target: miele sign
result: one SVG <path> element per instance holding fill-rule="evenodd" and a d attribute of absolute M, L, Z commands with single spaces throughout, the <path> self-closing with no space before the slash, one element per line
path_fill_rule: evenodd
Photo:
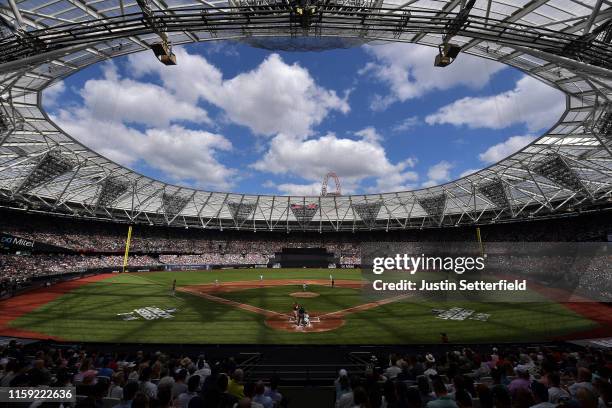
<path fill-rule="evenodd" d="M 9 235 L 2 235 L 0 238 L 0 245 L 5 246 L 13 246 L 33 248 L 34 246 L 34 241 Z"/>

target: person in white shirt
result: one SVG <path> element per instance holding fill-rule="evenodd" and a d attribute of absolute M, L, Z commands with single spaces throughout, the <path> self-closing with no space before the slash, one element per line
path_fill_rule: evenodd
<path fill-rule="evenodd" d="M 207 377 L 211 375 L 211 370 L 209 365 L 204 359 L 204 355 L 200 356 L 197 362 L 196 363 L 196 368 L 197 368 L 194 374 L 199 376 L 200 378 L 200 387 L 202 387 Z"/>
<path fill-rule="evenodd" d="M 157 399 L 157 385 L 151 382 L 151 368 L 147 366 L 142 369 L 139 379 L 140 389 L 148 398 L 153 399 Z"/>
<path fill-rule="evenodd" d="M 350 383 L 351 391 L 345 393 L 340 397 L 336 403 L 335 408 L 352 408 L 354 405 L 354 390 L 360 386 L 360 381 L 359 377 L 351 376 Z"/>
<path fill-rule="evenodd" d="M 548 390 L 548 401 L 554 404 L 558 404 L 565 399 L 569 399 L 570 396 L 568 392 L 560 387 L 560 377 L 558 373 L 552 373 L 548 375 L 548 377 L 550 383 L 550 387 Z"/>
<path fill-rule="evenodd" d="M 384 374 L 387 379 L 394 379 L 402 372 L 402 368 L 400 367 L 401 361 L 397 355 L 393 354 L 392 353 L 389 357 L 389 367 L 385 370 L 385 374 Z"/>
<path fill-rule="evenodd" d="M 591 382 L 592 376 L 590 371 L 586 368 L 579 368 L 578 371 L 577 382 L 573 384 L 569 387 L 569 392 L 572 396 L 576 396 L 577 393 L 580 388 L 584 388 L 594 393 L 594 388 Z"/>
<path fill-rule="evenodd" d="M 426 367 L 427 367 L 423 374 L 428 377 L 430 377 L 434 376 L 438 374 L 435 368 L 434 363 L 427 361 L 426 363 Z"/>
<path fill-rule="evenodd" d="M 112 382 L 108 392 L 108 397 L 111 398 L 121 399 L 123 395 L 123 387 L 125 382 L 124 379 L 124 375 L 123 371 L 118 371 L 113 374 L 112 378 Z"/>

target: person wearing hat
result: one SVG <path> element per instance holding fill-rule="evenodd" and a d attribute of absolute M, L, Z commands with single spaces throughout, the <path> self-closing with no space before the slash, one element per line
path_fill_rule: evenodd
<path fill-rule="evenodd" d="M 297 326 L 298 318 L 298 312 L 300 307 L 298 303 L 296 302 L 294 302 L 292 310 L 295 322 Z"/>
<path fill-rule="evenodd" d="M 426 365 L 425 363 L 426 368 L 422 375 L 424 375 L 428 377 L 432 377 L 438 374 L 436 369 L 435 366 L 435 359 L 431 354 L 427 354 L 425 358 L 426 358 Z"/>
<path fill-rule="evenodd" d="M 303 305 L 300 305 L 298 312 L 298 315 L 297 326 L 301 326 L 302 325 L 304 321 L 304 317 L 306 313 L 306 311 Z"/>

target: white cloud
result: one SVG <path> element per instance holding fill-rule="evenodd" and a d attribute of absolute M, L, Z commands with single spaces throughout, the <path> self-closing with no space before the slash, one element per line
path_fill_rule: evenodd
<path fill-rule="evenodd" d="M 64 81 L 59 81 L 51 86 L 45 89 L 43 93 L 43 97 L 44 105 L 48 107 L 54 107 L 57 105 L 58 99 L 64 92 L 66 90 Z"/>
<path fill-rule="evenodd" d="M 427 47 L 413 44 L 391 43 L 374 45 L 364 45 L 365 50 L 374 57 L 375 61 L 368 63 L 359 73 L 372 76 L 389 87 L 388 95 L 375 95 L 370 107 L 375 110 L 383 110 L 393 103 L 400 102 L 420 97 L 432 91 L 449 89 L 459 85 L 467 86 L 476 90 L 487 84 L 493 74 L 505 68 L 503 64 L 473 56 L 461 54 L 453 64 L 445 68 L 434 68 L 433 62 L 438 50 L 432 47 Z"/>
<path fill-rule="evenodd" d="M 220 54 L 229 57 L 239 57 L 240 55 L 238 51 L 236 42 L 224 41 L 214 41 L 212 42 L 207 42 L 204 49 L 206 53 L 210 55 L 215 54 Z"/>
<path fill-rule="evenodd" d="M 524 124 L 530 132 L 546 128 L 555 123 L 565 109 L 565 99 L 560 91 L 540 81 L 529 76 L 523 76 L 516 84 L 514 89 L 496 95 L 483 97 L 465 97 L 441 108 L 435 113 L 427 116 L 425 120 L 430 125 L 439 124 L 466 125 L 471 128 L 483 128 L 500 129 L 517 124 Z"/>
<path fill-rule="evenodd" d="M 513 136 L 501 143 L 491 146 L 484 152 L 479 155 L 481 161 L 489 164 L 497 162 L 505 158 L 519 150 L 536 139 L 535 136 L 524 135 L 526 136 Z"/>
<path fill-rule="evenodd" d="M 378 142 L 380 137 L 374 128 L 366 128 L 356 133 L 361 139 L 340 138 L 333 134 L 328 134 L 320 137 L 303 140 L 283 134 L 279 134 L 271 140 L 269 149 L 261 159 L 251 166 L 258 171 L 275 174 L 291 174 L 314 182 L 307 185 L 285 185 L 281 191 L 296 191 L 311 188 L 315 181 L 319 182 L 326 173 L 331 170 L 335 171 L 341 178 L 343 193 L 354 192 L 365 179 L 374 178 L 378 191 L 404 190 L 412 187 L 412 182 L 418 179 L 418 175 L 410 170 L 416 163 L 416 159 L 408 159 L 395 164 L 390 161 L 384 149 Z"/>
<path fill-rule="evenodd" d="M 178 125 L 174 125 L 164 128 L 155 128 L 142 131 L 127 126 L 120 122 L 98 117 L 86 107 L 73 110 L 60 110 L 57 117 L 52 118 L 66 132 L 77 137 L 80 142 L 112 160 L 126 166 L 132 166 L 141 161 L 152 167 L 165 173 L 172 181 L 202 187 L 223 189 L 233 187 L 237 172 L 221 164 L 217 159 L 218 152 L 232 150 L 231 141 L 220 135 L 200 130 L 190 130 Z"/>
<path fill-rule="evenodd" d="M 102 120 L 129 123 L 138 123 L 147 126 L 168 126 L 170 122 L 181 121 L 190 121 L 196 123 L 210 123 L 207 113 L 196 105 L 182 99 L 177 95 L 162 87 L 151 83 L 140 82 L 121 77 L 117 72 L 115 65 L 111 63 L 104 66 L 104 77 L 100 79 L 91 79 L 86 82 L 80 92 L 87 110 L 91 111 L 93 116 Z"/>
<path fill-rule="evenodd" d="M 161 66 L 153 57 L 147 54 L 135 54 L 129 57 L 130 65 L 137 76 L 155 72 L 167 87 L 177 94 L 194 101 L 201 99 L 213 104 L 222 109 L 228 120 L 250 128 L 255 134 L 270 135 L 281 133 L 288 135 L 307 136 L 312 132 L 312 128 L 320 123 L 334 110 L 345 114 L 349 112 L 348 92 L 341 98 L 336 92 L 319 86 L 307 70 L 297 64 L 286 64 L 278 54 L 272 54 L 253 70 L 242 73 L 230 79 L 224 79 L 221 72 L 199 55 L 188 54 L 185 50 L 179 48 L 176 52 L 180 65 L 170 68 Z"/>
<path fill-rule="evenodd" d="M 392 131 L 397 132 L 407 132 L 419 125 L 420 121 L 418 116 L 411 116 L 399 122 L 394 126 L 393 125 Z"/>
<path fill-rule="evenodd" d="M 154 84 L 140 82 L 120 77 L 114 65 L 108 63 L 104 68 L 104 78 L 87 80 L 80 92 L 85 103 L 80 107 L 70 106 L 59 109 L 53 118 L 61 128 L 87 146 L 122 165 L 133 166 L 141 162 L 164 173 L 171 181 L 190 184 L 200 187 L 223 189 L 233 187 L 238 172 L 221 164 L 217 157 L 219 152 L 232 150 L 232 143 L 221 135 L 202 130 L 189 130 L 175 122 L 209 123 L 209 119 L 205 111 L 194 104 L 179 98 L 169 90 Z M 139 128 L 128 126 L 135 123 L 143 125 Z"/>
<path fill-rule="evenodd" d="M 427 173 L 428 179 L 426 182 L 422 183 L 422 187 L 429 187 L 433 186 L 449 181 L 451 177 L 450 172 L 454 165 L 446 161 L 440 161 L 434 165 L 429 168 Z"/>
<path fill-rule="evenodd" d="M 383 137 L 374 127 L 370 126 L 355 132 L 355 135 L 361 137 L 362 139 L 374 144 L 379 143 L 383 140 Z"/>
<path fill-rule="evenodd" d="M 286 183 L 276 184 L 270 181 L 271 182 L 264 183 L 264 187 L 273 188 L 282 194 L 286 195 L 297 196 L 319 196 L 321 192 L 321 182 L 315 182 L 308 184 L 304 184 Z"/>

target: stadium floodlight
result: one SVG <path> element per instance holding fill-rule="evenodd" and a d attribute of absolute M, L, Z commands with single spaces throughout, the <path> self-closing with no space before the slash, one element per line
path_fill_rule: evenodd
<path fill-rule="evenodd" d="M 382 206 L 382 201 L 377 201 L 375 202 L 369 202 L 352 204 L 352 208 L 359 217 L 368 227 L 372 228 L 375 226 L 378 215 Z"/>
<path fill-rule="evenodd" d="M 255 209 L 256 207 L 256 203 L 246 202 L 228 202 L 227 205 L 230 211 L 232 217 L 237 226 L 241 226 L 248 218 Z"/>
<path fill-rule="evenodd" d="M 609 69 L 612 67 L 612 63 L 607 56 L 602 55 L 595 47 L 597 43 L 612 44 L 612 18 L 605 22 L 591 32 L 583 35 L 570 41 L 562 50 L 561 55 Z"/>
<path fill-rule="evenodd" d="M 60 176 L 69 172 L 75 167 L 75 163 L 71 160 L 63 156 L 63 154 L 58 150 L 51 150 L 41 157 L 33 169 L 25 178 L 15 191 L 15 193 L 27 192 L 47 183 Z"/>
<path fill-rule="evenodd" d="M 0 102 L 0 134 L 17 130 L 24 130 L 25 121 L 22 115 L 13 107 L 7 104 Z"/>
<path fill-rule="evenodd" d="M 461 50 L 461 46 L 451 43 L 450 40 L 466 25 L 469 14 L 475 3 L 475 0 L 470 0 L 453 19 L 448 22 L 445 27 L 445 34 L 443 38 L 442 44 L 439 45 L 439 52 L 434 61 L 434 66 L 439 67 L 445 67 L 451 64 L 458 56 Z"/>
<path fill-rule="evenodd" d="M 461 51 L 461 47 L 455 44 L 449 43 L 444 43 L 439 46 L 439 52 L 436 56 L 434 62 L 434 67 L 445 67 L 451 64 L 457 57 Z"/>
<path fill-rule="evenodd" d="M 500 179 L 496 179 L 491 181 L 481 184 L 477 186 L 477 191 L 484 195 L 485 197 L 498 207 L 501 208 L 512 207 L 502 180 Z"/>
<path fill-rule="evenodd" d="M 169 222 L 175 218 L 184 208 L 187 204 L 190 198 L 175 194 L 169 194 L 164 192 L 162 196 L 162 204 L 166 217 Z"/>
<path fill-rule="evenodd" d="M 447 197 L 445 193 L 441 193 L 443 194 L 439 194 L 427 197 L 417 198 L 417 201 L 424 211 L 435 220 L 439 225 L 442 222 L 446 205 Z"/>
<path fill-rule="evenodd" d="M 594 128 L 598 135 L 608 140 L 612 140 L 612 103 L 609 103 L 604 106 L 603 112 L 598 119 L 595 124 Z"/>
<path fill-rule="evenodd" d="M 311 27 L 313 23 L 313 18 L 317 12 L 317 5 L 309 0 L 298 0 L 291 3 L 291 16 L 290 18 L 292 23 L 298 23 L 303 29 L 307 29 Z"/>
<path fill-rule="evenodd" d="M 121 179 L 117 177 L 108 177 L 102 182 L 95 208 L 104 207 L 114 202 L 129 189 L 129 182 Z"/>
<path fill-rule="evenodd" d="M 307 204 L 291 204 L 290 208 L 293 214 L 300 226 L 304 227 L 308 225 L 314 217 L 319 208 L 318 204 L 314 203 L 309 203 Z"/>
<path fill-rule="evenodd" d="M 551 157 L 545 160 L 533 168 L 533 172 L 554 182 L 558 185 L 574 192 L 581 192 L 590 195 L 588 190 L 574 171 L 560 155 L 554 154 Z"/>
<path fill-rule="evenodd" d="M 172 46 L 166 41 L 161 41 L 163 42 L 151 44 L 151 48 L 155 55 L 157 59 L 165 65 L 169 66 L 178 64 L 177 63 L 176 55 L 172 51 Z"/>
<path fill-rule="evenodd" d="M 150 45 L 150 47 L 154 53 L 157 59 L 165 65 L 177 65 L 176 55 L 172 51 L 172 47 L 167 35 L 165 32 L 165 26 L 155 17 L 148 0 L 137 0 L 137 3 L 143 14 L 144 20 L 149 27 L 160 37 L 161 41 Z"/>

